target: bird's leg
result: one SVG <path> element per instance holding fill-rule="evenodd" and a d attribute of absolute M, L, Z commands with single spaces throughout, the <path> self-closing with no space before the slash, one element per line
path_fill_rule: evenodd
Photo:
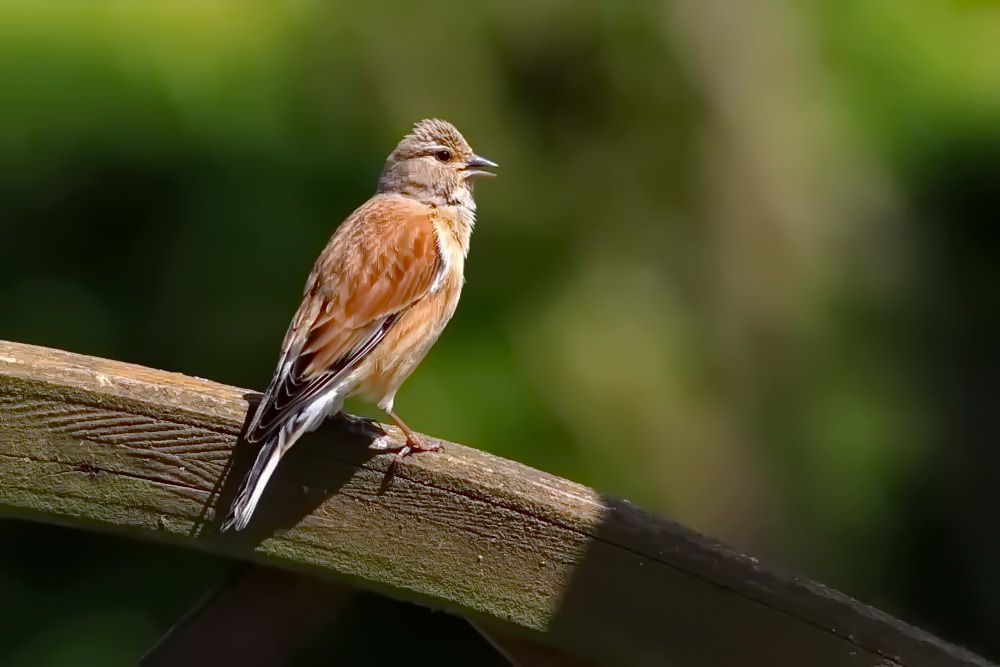
<path fill-rule="evenodd" d="M 387 414 L 390 416 L 406 437 L 406 444 L 398 450 L 396 456 L 398 461 L 413 453 L 429 451 L 437 451 L 441 449 L 441 445 L 436 442 L 427 442 L 406 425 L 392 410 L 386 410 Z"/>

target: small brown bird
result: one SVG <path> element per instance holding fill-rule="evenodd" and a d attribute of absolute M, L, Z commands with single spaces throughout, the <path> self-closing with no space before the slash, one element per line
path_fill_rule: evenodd
<path fill-rule="evenodd" d="M 377 403 L 407 436 L 397 455 L 438 449 L 438 445 L 424 442 L 392 411 L 396 392 L 435 342 L 456 309 L 464 279 L 464 265 L 476 216 L 473 180 L 495 174 L 484 170 L 498 165 L 475 154 L 459 131 L 447 121 L 421 120 L 388 157 L 375 194 L 341 224 L 318 259 L 308 279 L 301 304 L 285 336 L 277 369 L 244 436 L 248 443 L 260 443 L 260 450 L 221 529 L 244 529 L 280 459 L 301 436 L 341 410 L 345 398 L 358 393 Z"/>

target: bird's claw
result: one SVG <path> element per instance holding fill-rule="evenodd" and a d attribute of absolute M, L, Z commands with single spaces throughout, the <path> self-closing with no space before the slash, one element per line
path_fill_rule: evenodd
<path fill-rule="evenodd" d="M 427 443 L 421 439 L 409 439 L 402 445 L 392 442 L 387 438 L 381 438 L 381 442 L 373 443 L 371 448 L 384 452 L 395 452 L 394 460 L 397 462 L 415 453 L 439 451 L 443 448 L 440 443 L 432 441 Z"/>
<path fill-rule="evenodd" d="M 408 439 L 406 443 L 400 448 L 396 452 L 395 460 L 398 462 L 410 455 L 415 453 L 439 451 L 443 448 L 438 442 L 424 442 L 420 440 L 416 440 Z"/>

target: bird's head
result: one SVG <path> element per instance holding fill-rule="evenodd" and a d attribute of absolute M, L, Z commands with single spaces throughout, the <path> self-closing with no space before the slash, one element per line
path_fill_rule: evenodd
<path fill-rule="evenodd" d="M 436 119 L 418 121 L 411 133 L 404 137 L 389 156 L 379 182 L 379 192 L 404 194 L 434 205 L 472 205 L 472 182 L 477 179 L 496 175 L 486 169 L 498 167 L 496 163 L 475 154 L 461 133 L 451 123 Z"/>

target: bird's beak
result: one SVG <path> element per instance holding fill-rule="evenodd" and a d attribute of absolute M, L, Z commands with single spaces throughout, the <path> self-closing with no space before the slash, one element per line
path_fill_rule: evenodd
<path fill-rule="evenodd" d="M 478 155 L 473 154 L 468 160 L 464 169 L 467 179 L 482 177 L 493 177 L 497 175 L 490 171 L 485 171 L 484 168 L 497 168 L 498 164 L 488 159 Z"/>

